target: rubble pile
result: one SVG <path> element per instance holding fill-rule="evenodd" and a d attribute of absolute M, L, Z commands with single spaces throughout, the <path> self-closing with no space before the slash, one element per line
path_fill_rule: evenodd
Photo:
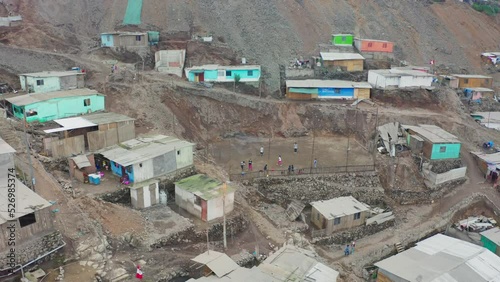
<path fill-rule="evenodd" d="M 497 222 L 492 218 L 489 218 L 484 216 L 480 216 L 476 217 L 474 216 L 463 220 L 461 220 L 457 223 L 455 225 L 456 228 L 461 231 L 476 232 L 478 233 L 492 228 L 496 226 L 497 226 Z"/>

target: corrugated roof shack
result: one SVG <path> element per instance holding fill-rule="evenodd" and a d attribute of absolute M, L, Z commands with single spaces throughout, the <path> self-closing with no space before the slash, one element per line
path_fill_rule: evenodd
<path fill-rule="evenodd" d="M 44 138 L 44 153 L 56 157 L 63 157 L 78 154 L 87 150 L 92 152 L 107 147 L 135 138 L 135 119 L 116 113 L 95 113 L 83 116 L 54 120 L 60 127 L 44 130 L 45 133 L 58 136 Z M 75 148 L 71 145 L 74 139 L 81 140 L 77 143 L 82 147 Z"/>
<path fill-rule="evenodd" d="M 224 206 L 226 215 L 234 209 L 234 196 L 235 188 L 230 185 L 226 185 L 226 190 L 224 193 L 224 188 L 222 183 L 205 175 L 198 174 L 181 180 L 175 183 L 175 200 L 177 205 L 197 217 L 202 219 L 204 221 L 210 221 L 214 219 L 222 217 L 224 214 Z"/>
<path fill-rule="evenodd" d="M 311 223 L 320 229 L 326 230 L 326 234 L 327 234 L 354 227 L 364 225 L 370 214 L 369 206 L 360 202 L 351 196 L 348 197 L 340 197 L 324 201 L 318 201 L 310 203 L 312 204 Z"/>
<path fill-rule="evenodd" d="M 364 62 L 365 58 L 361 55 L 357 53 L 346 53 L 324 52 L 320 52 L 320 56 L 322 61 L 322 65 L 327 68 L 338 67 L 349 72 L 356 71 L 362 71 L 364 68 Z"/>
<path fill-rule="evenodd" d="M 484 248 L 473 244 L 440 234 L 438 234 L 415 244 L 416 246 L 379 262 L 375 263 L 378 268 L 378 274 L 377 281 L 382 282 L 419 281 L 428 281 L 485 282 L 500 281 L 500 258 Z"/>
<path fill-rule="evenodd" d="M 126 48 L 141 47 L 145 47 L 149 46 L 148 33 L 144 32 L 109 32 L 105 33 L 101 33 L 101 47 L 121 47 Z"/>
<path fill-rule="evenodd" d="M 293 100 L 302 100 L 325 99 L 369 99 L 372 86 L 366 82 L 356 82 L 337 80 L 323 80 L 310 79 L 306 80 L 286 80 L 286 98 Z"/>
<path fill-rule="evenodd" d="M 8 169 L 15 167 L 14 158 L 15 150 L 0 138 L 0 166 L 1 170 L 0 176 L 0 269 L 4 269 L 9 268 L 9 259 L 7 256 L 11 247 L 8 243 L 11 236 L 8 228 L 11 224 L 15 224 L 16 240 L 16 264 L 21 263 L 25 263 L 34 260 L 63 245 L 60 234 L 56 231 L 53 224 L 54 220 L 54 215 L 49 208 L 51 204 L 40 196 L 24 185 L 19 179 L 10 177 Z M 8 212 L 11 207 L 8 206 L 9 192 L 8 183 L 14 183 L 16 190 L 15 213 L 12 214 Z M 8 181 L 8 179 L 15 179 L 15 182 Z"/>
<path fill-rule="evenodd" d="M 105 95 L 99 93 L 94 90 L 86 89 L 76 89 L 70 90 L 44 93 L 35 93 L 17 96 L 11 98 L 7 98 L 6 101 L 9 102 L 12 109 L 13 116 L 24 121 L 25 117 L 24 113 L 26 110 L 26 122 L 45 122 L 57 119 L 80 115 L 105 110 Z"/>
<path fill-rule="evenodd" d="M 457 88 L 474 88 L 478 87 L 487 88 L 492 88 L 493 86 L 493 78 L 489 76 L 479 75 L 453 74 L 450 78 L 450 87 Z"/>
<path fill-rule="evenodd" d="M 484 231 L 480 233 L 481 237 L 481 243 L 482 241 L 484 247 L 494 253 L 498 256 L 500 256 L 500 228 L 496 227 L 491 229 Z"/>
<path fill-rule="evenodd" d="M 84 184 L 88 179 L 86 179 L 88 175 L 96 172 L 97 170 L 95 165 L 94 154 L 90 154 L 88 155 L 79 155 L 74 157 L 68 158 L 69 170 L 70 177 L 74 178 L 78 180 Z"/>
<path fill-rule="evenodd" d="M 46 71 L 44 72 L 19 74 L 21 89 L 30 93 L 44 93 L 56 91 L 82 88 L 85 86 L 84 77 L 85 74 L 79 71 Z"/>
<path fill-rule="evenodd" d="M 500 151 L 499 153 L 487 154 L 480 152 L 471 152 L 475 160 L 480 171 L 486 176 L 488 172 L 488 167 L 490 166 L 494 169 L 498 167 L 499 169 L 500 167 Z"/>
<path fill-rule="evenodd" d="M 413 151 L 414 154 L 423 153 L 423 156 L 429 160 L 447 160 L 460 158 L 460 154 L 461 144 L 457 137 L 438 127 L 433 125 L 425 125 L 421 124 L 417 126 L 402 125 L 403 129 L 407 132 L 407 141 L 410 147 L 415 148 L 421 147 L 419 144 L 412 144 L 412 142 L 421 142 L 415 138 L 412 139 L 412 135 L 419 136 L 423 141 L 421 146 L 423 151 Z"/>

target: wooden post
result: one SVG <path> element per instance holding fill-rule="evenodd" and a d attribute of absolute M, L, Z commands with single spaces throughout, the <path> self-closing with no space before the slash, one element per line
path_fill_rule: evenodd
<path fill-rule="evenodd" d="M 223 185 L 223 243 L 225 251 L 227 248 L 226 227 L 226 221 L 225 204 L 226 192 L 227 188 L 227 184 L 225 182 Z"/>

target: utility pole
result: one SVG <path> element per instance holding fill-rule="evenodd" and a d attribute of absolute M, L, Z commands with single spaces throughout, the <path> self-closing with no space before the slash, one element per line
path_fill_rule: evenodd
<path fill-rule="evenodd" d="M 223 185 L 223 243 L 225 251 L 227 248 L 226 227 L 226 221 L 225 204 L 226 192 L 227 188 L 227 184 L 225 182 Z"/>
<path fill-rule="evenodd" d="M 207 239 L 207 254 L 209 254 L 210 247 L 209 246 L 209 232 L 208 223 L 207 225 L 207 229 L 206 233 Z"/>
<path fill-rule="evenodd" d="M 261 91 L 262 93 L 261 86 L 262 88 L 261 84 L 262 86 L 261 81 L 259 77 L 259 98 L 261 98 L 261 93 L 262 95 Z"/>
<path fill-rule="evenodd" d="M 35 186 L 34 188 L 35 182 L 33 171 L 33 167 L 31 157 L 31 152 L 29 147 L 29 143 L 27 133 L 26 131 L 27 123 L 26 107 L 23 108 L 24 120 L 23 129 L 25 137 L 25 143 L 27 151 L 27 155 L 29 163 L 30 170 L 30 174 L 31 180 L 30 178 L 31 188 L 34 192 L 35 190 Z"/>
<path fill-rule="evenodd" d="M 310 170 L 310 174 L 312 174 L 313 163 L 314 155 L 315 142 L 315 138 L 314 129 L 313 131 L 313 139 L 312 150 L 311 157 Z"/>

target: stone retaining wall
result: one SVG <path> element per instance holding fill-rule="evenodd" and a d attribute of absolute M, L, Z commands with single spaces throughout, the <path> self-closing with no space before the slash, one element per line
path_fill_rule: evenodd
<path fill-rule="evenodd" d="M 372 235 L 383 230 L 394 226 L 394 219 L 380 224 L 364 225 L 353 228 L 340 232 L 335 233 L 330 236 L 325 237 L 313 238 L 312 241 L 313 244 L 322 245 L 338 244 L 339 245 L 348 244 L 355 240 L 368 236 Z"/>

